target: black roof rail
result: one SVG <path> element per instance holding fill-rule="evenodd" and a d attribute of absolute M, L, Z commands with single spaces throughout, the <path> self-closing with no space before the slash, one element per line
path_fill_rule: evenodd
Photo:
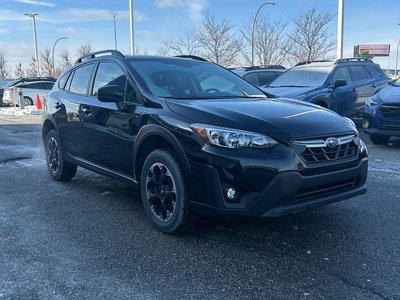
<path fill-rule="evenodd" d="M 124 58 L 125 57 L 120 51 L 111 49 L 109 50 L 103 50 L 89 53 L 78 58 L 75 64 L 77 64 L 85 60 L 91 59 L 102 55 L 113 55 Z"/>
<path fill-rule="evenodd" d="M 335 64 L 343 63 L 348 62 L 369 62 L 373 63 L 372 59 L 370 58 L 356 57 L 352 57 L 354 58 L 349 58 L 337 59 L 335 62 Z"/>
<path fill-rule="evenodd" d="M 308 64 L 313 63 L 329 62 L 333 62 L 329 60 L 315 60 L 313 61 L 303 61 L 296 64 L 295 66 L 299 66 Z"/>
<path fill-rule="evenodd" d="M 208 62 L 207 61 L 207 60 L 201 57 L 193 55 L 177 55 L 173 57 L 186 58 L 197 60 L 202 61 Z"/>
<path fill-rule="evenodd" d="M 286 68 L 284 66 L 280 65 L 262 65 L 258 66 L 254 66 L 248 67 L 243 68 L 247 71 L 253 70 L 266 69 L 280 69 L 285 70 Z"/>

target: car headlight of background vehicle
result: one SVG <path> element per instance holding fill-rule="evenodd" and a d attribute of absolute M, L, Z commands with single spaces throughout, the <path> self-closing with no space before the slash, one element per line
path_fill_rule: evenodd
<path fill-rule="evenodd" d="M 370 106 L 372 107 L 378 105 L 372 98 L 368 98 L 366 102 L 366 106 Z"/>
<path fill-rule="evenodd" d="M 222 147 L 234 149 L 249 148 L 249 147 L 256 148 L 271 148 L 279 144 L 275 140 L 268 136 L 256 133 L 234 129 L 212 126 L 213 125 L 197 124 L 193 124 L 189 126 L 204 140 L 209 144 Z"/>

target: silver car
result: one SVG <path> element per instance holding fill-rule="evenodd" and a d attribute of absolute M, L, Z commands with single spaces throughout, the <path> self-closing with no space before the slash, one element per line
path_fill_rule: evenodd
<path fill-rule="evenodd" d="M 3 104 L 14 105 L 18 105 L 19 103 L 18 91 L 22 92 L 24 100 L 24 105 L 26 106 L 35 105 L 37 96 L 39 95 L 41 102 L 46 95 L 53 89 L 54 82 L 44 81 L 34 81 L 32 82 L 24 82 L 12 87 L 7 87 L 4 89 L 3 100 Z"/>

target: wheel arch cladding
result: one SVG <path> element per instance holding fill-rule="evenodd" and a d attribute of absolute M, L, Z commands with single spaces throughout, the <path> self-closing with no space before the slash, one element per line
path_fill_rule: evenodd
<path fill-rule="evenodd" d="M 171 132 L 164 128 L 158 125 L 145 125 L 139 132 L 135 140 L 134 145 L 134 173 L 135 179 L 139 180 L 143 164 L 146 158 L 153 150 L 161 148 L 170 148 L 176 155 L 176 157 L 181 164 L 185 175 L 190 175 L 191 172 L 189 162 L 184 150 L 183 149 L 178 140 Z"/>
<path fill-rule="evenodd" d="M 56 128 L 54 124 L 51 120 L 47 119 L 43 122 L 42 129 L 42 139 L 44 142 L 46 138 L 49 131 Z"/>

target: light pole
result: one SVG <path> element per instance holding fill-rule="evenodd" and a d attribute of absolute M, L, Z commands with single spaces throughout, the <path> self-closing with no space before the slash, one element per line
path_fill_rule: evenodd
<path fill-rule="evenodd" d="M 53 45 L 52 52 L 52 69 L 53 77 L 55 77 L 55 47 L 58 41 L 62 40 L 63 39 L 68 39 L 68 37 L 61 37 L 57 39 Z"/>
<path fill-rule="evenodd" d="M 274 2 L 266 2 L 259 6 L 259 7 L 255 15 L 253 20 L 252 33 L 251 41 L 252 51 L 251 61 L 251 65 L 254 66 L 254 34 L 256 22 L 257 17 L 262 7 L 264 7 L 266 5 L 276 5 L 276 3 Z"/>
<path fill-rule="evenodd" d="M 343 35 L 344 15 L 344 0 L 338 0 L 338 24 L 337 43 L 337 59 L 342 59 L 343 57 Z"/>
<path fill-rule="evenodd" d="M 34 13 L 27 13 L 23 15 L 33 18 L 32 19 L 33 24 L 33 28 L 34 42 L 35 53 L 37 72 L 36 72 L 38 77 L 40 77 L 39 59 L 38 49 L 37 44 L 36 25 L 35 18 L 38 14 Z"/>
<path fill-rule="evenodd" d="M 129 4 L 130 18 L 130 54 L 133 55 L 134 53 L 134 28 L 133 11 L 133 0 L 129 0 Z"/>
<path fill-rule="evenodd" d="M 395 68 L 395 77 L 396 79 L 398 68 L 398 53 L 399 55 L 398 51 L 399 53 L 400 40 L 397 45 L 396 57 Z M 400 23 L 397 24 L 400 25 Z"/>
<path fill-rule="evenodd" d="M 117 51 L 117 38 L 116 23 L 116 16 L 114 12 L 113 16 L 114 32 L 114 40 L 115 48 Z"/>

